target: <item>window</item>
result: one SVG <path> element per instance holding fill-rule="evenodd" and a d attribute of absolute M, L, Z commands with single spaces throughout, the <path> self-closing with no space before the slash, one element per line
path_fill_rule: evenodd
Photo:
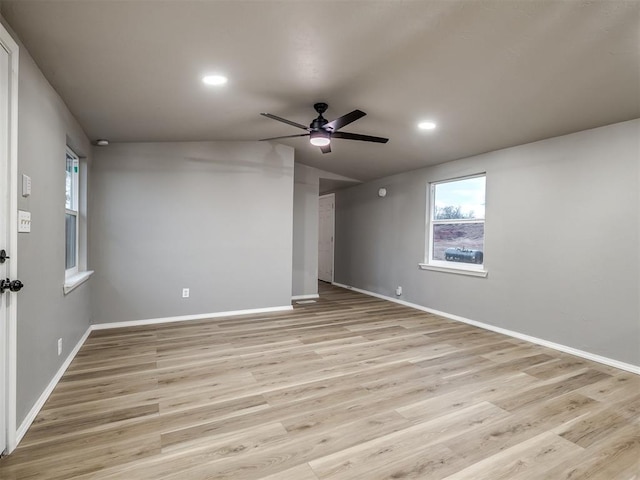
<path fill-rule="evenodd" d="M 485 277 L 484 262 L 485 187 L 487 177 L 483 174 L 473 176 L 430 183 L 429 222 L 426 264 L 421 264 L 421 268 L 440 270 L 457 270 L 461 273 L 479 274 Z"/>
<path fill-rule="evenodd" d="M 78 263 L 79 213 L 79 161 L 78 156 L 69 149 L 67 149 L 66 156 L 66 202 L 65 206 L 66 210 L 65 221 L 65 275 L 67 278 L 78 273 Z"/>
<path fill-rule="evenodd" d="M 66 153 L 65 190 L 66 194 L 65 205 L 65 278 L 63 290 L 66 295 L 88 280 L 94 272 L 86 269 L 86 235 L 80 234 L 83 230 L 83 220 L 86 216 L 86 197 L 80 191 L 80 180 L 85 173 L 81 170 L 83 165 L 78 156 L 71 149 L 67 148 Z"/>

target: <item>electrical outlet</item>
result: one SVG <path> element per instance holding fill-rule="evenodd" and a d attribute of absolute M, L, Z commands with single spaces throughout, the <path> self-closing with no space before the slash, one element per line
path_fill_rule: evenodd
<path fill-rule="evenodd" d="M 397 286 L 396 291 L 396 296 L 401 296 L 402 294 L 402 288 L 401 286 Z"/>
<path fill-rule="evenodd" d="M 62 338 L 59 338 L 57 342 L 57 350 L 58 356 L 60 356 L 62 352 Z"/>
<path fill-rule="evenodd" d="M 188 288 L 183 288 L 182 291 L 182 298 L 188 298 L 190 295 L 190 289 Z"/>

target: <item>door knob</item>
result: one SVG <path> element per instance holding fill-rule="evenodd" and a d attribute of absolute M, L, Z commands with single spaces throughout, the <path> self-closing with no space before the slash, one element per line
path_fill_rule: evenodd
<path fill-rule="evenodd" d="M 1 249 L 0 252 L 0 264 L 5 263 L 6 260 L 10 258 L 4 249 Z"/>
<path fill-rule="evenodd" d="M 10 281 L 7 277 L 6 279 L 0 280 L 0 294 L 5 292 L 4 291 L 8 289 L 13 292 L 17 292 L 21 290 L 24 286 L 24 285 L 20 280 L 16 280 Z"/>

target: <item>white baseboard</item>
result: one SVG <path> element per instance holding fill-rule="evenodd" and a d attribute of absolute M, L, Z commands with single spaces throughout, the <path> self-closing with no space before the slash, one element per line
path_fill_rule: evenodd
<path fill-rule="evenodd" d="M 300 295 L 292 296 L 292 301 L 301 300 L 313 299 L 317 299 L 319 298 L 319 294 L 307 294 L 305 295 Z"/>
<path fill-rule="evenodd" d="M 16 448 L 35 419 L 37 415 L 49 397 L 67 369 L 86 340 L 92 330 L 91 326 L 90 326 L 74 347 L 56 373 L 36 402 L 28 413 L 16 432 Z"/>
<path fill-rule="evenodd" d="M 94 324 L 91 326 L 91 330 L 98 330 L 136 326 L 186 321 L 209 319 L 222 317 L 266 313 L 285 311 L 294 309 L 290 304 L 286 306 L 271 307 L 231 311 L 192 315 L 168 317 L 149 319 L 117 322 Z"/>
<path fill-rule="evenodd" d="M 118 322 L 91 325 L 70 353 L 65 361 L 61 366 L 24 419 L 16 432 L 16 438 L 15 447 L 17 447 L 63 375 L 78 352 L 92 331 L 96 330 L 165 323 L 194 320 L 206 319 L 230 316 L 276 312 L 294 310 L 290 304 L 286 306 L 261 308 L 213 313 L 152 319 L 132 321 Z"/>
<path fill-rule="evenodd" d="M 640 366 L 638 366 L 595 354 L 525 334 L 469 319 L 459 316 L 440 311 L 402 300 L 390 297 L 373 292 L 342 284 L 333 281 L 333 285 L 403 305 L 412 308 L 441 316 L 453 320 L 468 324 L 491 331 L 560 351 L 599 363 L 640 375 Z"/>

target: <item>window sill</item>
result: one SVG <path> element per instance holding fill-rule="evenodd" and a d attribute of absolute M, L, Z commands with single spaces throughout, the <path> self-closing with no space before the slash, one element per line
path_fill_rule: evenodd
<path fill-rule="evenodd" d="M 468 268 L 460 267 L 452 267 L 435 265 L 431 264 L 419 263 L 418 265 L 421 270 L 426 270 L 463 275 L 486 278 L 488 275 L 488 271 L 483 269 Z"/>
<path fill-rule="evenodd" d="M 95 271 L 83 271 L 76 274 L 65 279 L 65 282 L 63 286 L 63 290 L 65 295 L 66 295 L 82 284 L 86 282 L 91 276 Z"/>

